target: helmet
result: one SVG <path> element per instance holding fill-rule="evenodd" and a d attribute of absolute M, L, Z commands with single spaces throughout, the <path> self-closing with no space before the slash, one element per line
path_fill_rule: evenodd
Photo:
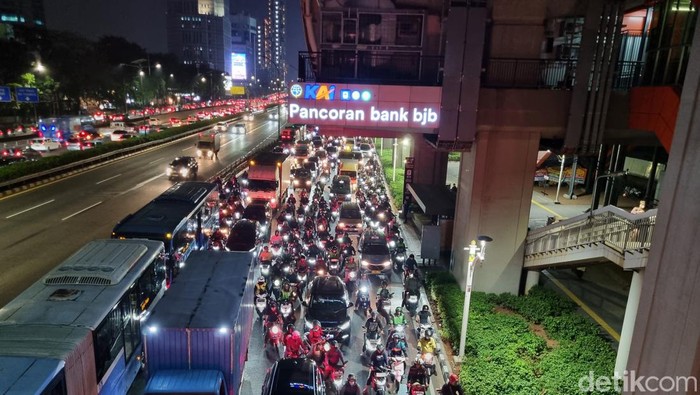
<path fill-rule="evenodd" d="M 382 352 L 384 349 L 384 344 L 381 342 L 379 342 L 376 347 L 376 349 L 378 352 Z"/>
<path fill-rule="evenodd" d="M 382 280 L 381 285 L 381 287 L 386 287 L 388 286 L 388 282 L 386 280 Z"/>
<path fill-rule="evenodd" d="M 377 314 L 376 311 L 372 311 L 371 313 L 370 311 L 370 319 L 376 320 L 375 319 L 377 318 Z"/>
<path fill-rule="evenodd" d="M 451 384 L 455 384 L 458 380 L 458 376 L 456 374 L 452 373 L 449 377 L 449 383 Z"/>
<path fill-rule="evenodd" d="M 290 285 L 289 283 L 285 283 L 283 284 L 283 288 L 285 291 L 289 291 L 290 289 Z"/>
<path fill-rule="evenodd" d="M 396 307 L 395 312 L 396 315 L 401 314 L 401 307 Z"/>
<path fill-rule="evenodd" d="M 401 336 L 397 333 L 393 333 L 392 337 L 393 339 L 397 339 L 397 341 L 400 337 Z"/>
<path fill-rule="evenodd" d="M 429 306 L 427 305 L 423 305 L 422 310 L 423 311 L 428 312 L 429 310 Z"/>
<path fill-rule="evenodd" d="M 321 324 L 318 320 L 314 320 L 313 323 L 313 328 L 321 328 Z"/>
<path fill-rule="evenodd" d="M 331 340 L 329 343 L 331 347 L 337 347 L 338 343 L 336 340 Z"/>
<path fill-rule="evenodd" d="M 305 255 L 301 254 L 299 258 L 300 259 L 306 259 Z"/>
<path fill-rule="evenodd" d="M 353 374 L 349 374 L 347 378 L 347 381 L 350 382 L 356 382 L 356 379 L 354 375 Z"/>
<path fill-rule="evenodd" d="M 269 251 L 269 247 L 268 246 L 264 246 L 263 250 L 264 248 L 264 251 Z"/>
<path fill-rule="evenodd" d="M 428 340 L 431 339 L 433 334 L 431 329 L 427 329 L 424 333 L 424 339 Z"/>
<path fill-rule="evenodd" d="M 266 283 L 265 278 L 262 276 L 260 276 L 257 281 L 258 284 L 261 285 Z"/>
<path fill-rule="evenodd" d="M 295 331 L 295 327 L 293 323 L 292 325 L 291 323 L 287 325 L 286 330 L 289 333 L 291 333 Z"/>
<path fill-rule="evenodd" d="M 275 233 L 276 236 L 279 236 L 280 233 L 279 230 L 276 230 Z"/>
<path fill-rule="evenodd" d="M 420 365 L 421 363 L 420 355 L 418 355 L 414 360 L 414 365 Z"/>
<path fill-rule="evenodd" d="M 404 239 L 400 237 L 398 240 L 400 242 L 404 242 Z"/>

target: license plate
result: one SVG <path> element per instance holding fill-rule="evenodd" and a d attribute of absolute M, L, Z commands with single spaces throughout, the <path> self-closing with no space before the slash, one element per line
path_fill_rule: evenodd
<path fill-rule="evenodd" d="M 383 272 L 379 270 L 374 270 L 370 273 L 375 274 L 380 274 Z"/>
<path fill-rule="evenodd" d="M 329 340 L 334 338 L 334 335 L 333 334 L 329 334 L 325 336 L 329 339 Z"/>

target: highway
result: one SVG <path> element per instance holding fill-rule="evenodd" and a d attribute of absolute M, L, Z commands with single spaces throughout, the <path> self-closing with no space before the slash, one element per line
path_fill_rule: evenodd
<path fill-rule="evenodd" d="M 165 176 L 166 165 L 176 156 L 195 156 L 196 134 L 179 140 L 156 147 L 130 157 L 111 162 L 97 168 L 0 199 L 0 232 L 3 236 L 0 241 L 0 306 L 3 306 L 34 282 L 90 240 L 109 237 L 113 226 L 128 214 L 134 212 L 175 183 Z M 224 133 L 218 160 L 199 160 L 199 179 L 207 179 L 247 153 L 249 149 L 266 139 L 277 137 L 277 121 L 269 121 L 263 112 L 253 121 L 248 123 L 248 134 L 236 135 L 230 132 Z"/>

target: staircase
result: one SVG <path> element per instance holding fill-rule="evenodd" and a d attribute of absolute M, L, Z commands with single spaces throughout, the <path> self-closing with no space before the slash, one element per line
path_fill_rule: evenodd
<path fill-rule="evenodd" d="M 607 206 L 600 209 L 533 230 L 528 233 L 525 243 L 525 251 L 524 268 L 528 270 L 538 270 L 559 267 L 577 267 L 593 265 L 608 261 L 612 262 L 626 270 L 646 267 L 657 210 L 651 210 L 641 214 L 633 214 L 614 206 Z"/>

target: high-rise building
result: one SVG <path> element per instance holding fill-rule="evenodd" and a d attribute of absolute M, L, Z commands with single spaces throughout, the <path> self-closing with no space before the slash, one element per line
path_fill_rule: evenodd
<path fill-rule="evenodd" d="M 272 71 L 271 75 L 283 81 L 286 80 L 286 42 L 285 38 L 286 34 L 286 0 L 268 0 L 268 14 L 270 33 L 266 38 L 269 44 L 269 53 Z"/>
<path fill-rule="evenodd" d="M 184 64 L 195 65 L 203 65 L 211 69 L 229 73 L 231 69 L 231 26 L 228 11 L 228 3 L 224 0 L 168 0 L 167 7 L 167 28 L 168 50 L 179 57 Z"/>
<path fill-rule="evenodd" d="M 258 34 L 258 26 L 255 18 L 245 14 L 232 14 L 230 18 L 231 20 L 231 39 L 232 43 L 231 50 L 234 57 L 241 57 L 242 54 L 245 54 L 245 70 L 241 70 L 240 67 L 236 70 L 245 71 L 244 78 L 241 78 L 240 72 L 237 78 L 234 72 L 231 73 L 234 79 L 249 79 L 254 76 L 257 78 L 256 73 L 257 63 L 256 61 L 257 53 L 256 49 L 259 41 Z"/>
<path fill-rule="evenodd" d="M 45 26 L 44 8 L 42 0 L 0 0 L 0 38 L 10 38 L 14 37 L 14 28 L 22 26 L 32 26 L 41 27 Z"/>

